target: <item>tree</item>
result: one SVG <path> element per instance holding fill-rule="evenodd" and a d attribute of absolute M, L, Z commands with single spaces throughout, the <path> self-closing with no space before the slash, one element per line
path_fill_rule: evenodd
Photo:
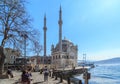
<path fill-rule="evenodd" d="M 38 57 L 40 53 L 40 51 L 44 50 L 42 48 L 42 47 L 43 46 L 38 44 L 40 43 L 36 42 L 33 46 L 35 46 L 31 49 Z"/>
<path fill-rule="evenodd" d="M 0 74 L 2 74 L 3 70 L 4 69 L 2 69 L 5 57 L 4 53 L 3 52 L 3 47 L 0 46 L 0 71 L 1 69 Z M 1 66 L 2 64 L 2 68 Z"/>
<path fill-rule="evenodd" d="M 39 40 L 39 32 L 32 28 L 31 25 L 32 20 L 28 14 L 25 9 L 25 4 L 26 4 L 25 0 L 0 0 L 0 31 L 1 47 L 4 48 L 6 46 L 8 46 L 12 44 L 14 44 L 15 45 L 17 49 L 22 50 L 23 50 L 23 44 L 26 40 L 30 45 L 28 46 L 33 45 L 35 45 L 34 47 L 38 48 L 36 46 L 36 43 L 40 46 L 38 38 Z M 1 61 L 0 62 L 0 72 L 2 72 L 5 59 L 5 58 L 6 57 L 2 56 L 3 52 L 0 52 L 0 60 L 3 60 Z"/>

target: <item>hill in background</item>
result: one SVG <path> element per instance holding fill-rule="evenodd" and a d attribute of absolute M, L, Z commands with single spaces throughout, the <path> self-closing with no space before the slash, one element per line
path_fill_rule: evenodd
<path fill-rule="evenodd" d="M 107 60 L 95 61 L 94 63 L 107 64 L 120 63 L 120 57 L 116 57 L 118 58 L 107 59 Z"/>

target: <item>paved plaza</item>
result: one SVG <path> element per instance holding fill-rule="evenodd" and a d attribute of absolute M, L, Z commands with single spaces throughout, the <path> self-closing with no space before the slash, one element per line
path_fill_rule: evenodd
<path fill-rule="evenodd" d="M 55 78 L 51 78 L 51 77 L 48 78 L 48 82 L 44 82 L 44 78 L 42 73 L 41 75 L 39 72 L 32 72 L 32 79 L 33 79 L 31 83 L 32 84 L 66 84 L 68 83 L 64 80 L 63 79 L 63 83 L 59 83 L 59 77 L 58 80 L 55 80 Z M 15 71 L 12 73 L 14 74 L 14 78 L 0 79 L 0 84 L 21 84 L 20 81 L 21 76 L 21 72 Z"/>

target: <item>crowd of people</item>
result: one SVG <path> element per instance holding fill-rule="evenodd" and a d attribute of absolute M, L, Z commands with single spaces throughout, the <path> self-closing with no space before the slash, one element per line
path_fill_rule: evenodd
<path fill-rule="evenodd" d="M 31 84 L 31 81 L 35 79 L 32 79 L 32 75 L 31 71 L 33 70 L 29 69 L 23 69 L 22 72 L 20 82 L 21 80 L 21 84 Z M 40 70 L 43 71 L 39 73 L 43 74 L 44 78 L 44 82 L 48 81 L 49 70 L 47 66 L 46 66 Z M 14 77 L 11 69 L 8 69 L 7 73 L 12 79 Z"/>

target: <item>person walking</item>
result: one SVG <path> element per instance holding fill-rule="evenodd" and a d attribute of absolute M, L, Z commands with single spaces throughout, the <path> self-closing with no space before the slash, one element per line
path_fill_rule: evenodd
<path fill-rule="evenodd" d="M 48 81 L 49 70 L 48 70 L 47 66 L 45 66 L 44 71 L 44 81 Z"/>
<path fill-rule="evenodd" d="M 29 84 L 31 84 L 32 79 L 33 81 L 32 76 L 31 69 L 28 69 L 27 73 L 29 77 Z"/>
<path fill-rule="evenodd" d="M 8 69 L 7 71 L 7 75 L 11 77 L 12 78 L 13 78 L 13 74 L 11 69 Z"/>

